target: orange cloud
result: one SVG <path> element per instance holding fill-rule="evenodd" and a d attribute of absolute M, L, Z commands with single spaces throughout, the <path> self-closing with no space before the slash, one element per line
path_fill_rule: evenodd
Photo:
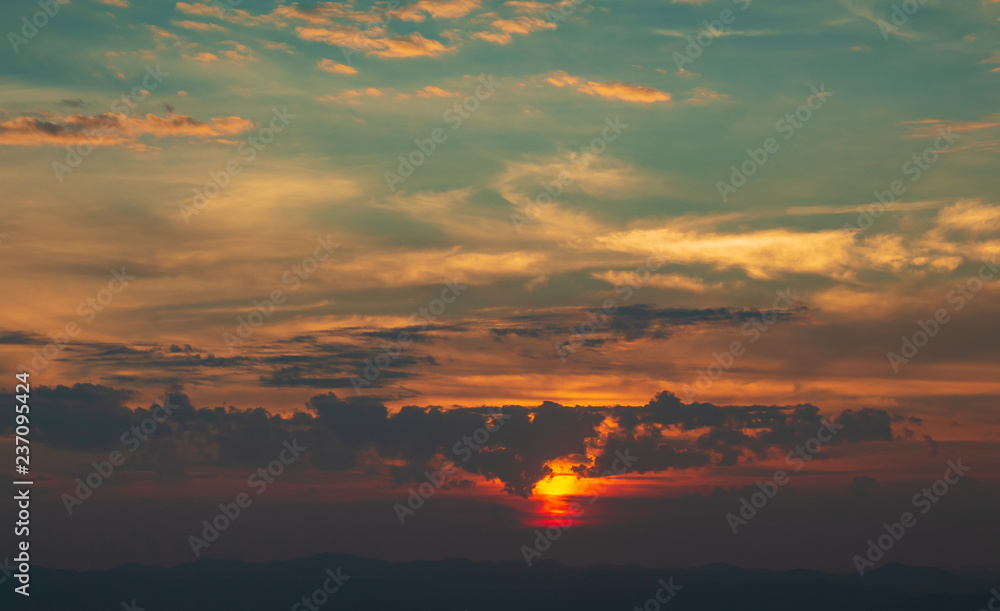
<path fill-rule="evenodd" d="M 219 16 L 221 12 L 220 9 L 211 6 L 207 4 L 191 4 L 184 2 L 178 2 L 175 6 L 176 9 L 184 13 L 188 14 L 204 16 Z"/>
<path fill-rule="evenodd" d="M 740 233 L 720 233 L 680 227 L 664 227 L 623 231 L 597 237 L 593 243 L 612 251 L 636 253 L 656 253 L 675 264 L 713 265 L 717 270 L 742 269 L 753 279 L 775 279 L 787 274 L 814 274 L 841 280 L 853 280 L 860 270 L 884 270 L 898 272 L 905 270 L 926 268 L 935 271 L 945 270 L 961 261 L 956 257 L 942 257 L 933 250 L 918 245 L 907 246 L 899 236 L 889 235 L 872 237 L 861 240 L 841 229 L 812 232 L 781 228 Z"/>
<path fill-rule="evenodd" d="M 602 83 L 590 81 L 578 89 L 582 92 L 606 98 L 645 104 L 671 100 L 671 94 L 656 89 L 620 82 Z"/>
<path fill-rule="evenodd" d="M 218 56 L 214 54 L 207 52 L 202 52 L 193 56 L 189 56 L 188 58 L 198 62 L 206 64 L 211 62 L 218 61 Z"/>
<path fill-rule="evenodd" d="M 419 57 L 423 56 L 436 57 L 452 51 L 455 47 L 447 47 L 439 41 L 428 39 L 416 32 L 406 37 L 382 40 L 383 46 L 372 51 L 375 56 L 386 58 Z"/>
<path fill-rule="evenodd" d="M 425 11 L 435 18 L 439 18 L 454 19 L 463 17 L 481 6 L 480 0 L 420 0 L 416 6 L 421 10 Z"/>
<path fill-rule="evenodd" d="M 1000 207 L 985 205 L 976 200 L 963 200 L 942 210 L 939 214 L 938 225 L 944 229 L 953 230 L 960 230 L 975 234 L 982 233 L 992 233 L 1000 228 Z"/>
<path fill-rule="evenodd" d="M 505 5 L 521 13 L 542 13 L 552 5 L 544 3 L 530 0 L 510 0 L 504 3 Z"/>
<path fill-rule="evenodd" d="M 495 20 L 492 25 L 505 33 L 526 35 L 534 31 L 545 30 L 552 30 L 558 27 L 557 23 L 534 17 L 521 16 L 510 20 Z"/>
<path fill-rule="evenodd" d="M 186 115 L 171 115 L 165 118 L 150 114 L 130 118 L 126 113 L 109 112 L 94 116 L 76 114 L 66 116 L 46 115 L 41 119 L 23 116 L 0 124 L 0 146 L 60 146 L 77 143 L 89 142 L 95 145 L 122 146 L 129 148 L 145 148 L 138 140 L 143 134 L 158 138 L 173 137 L 215 138 L 244 132 L 254 127 L 251 121 L 234 116 L 212 118 L 209 122 L 202 122 Z"/>
<path fill-rule="evenodd" d="M 498 32 L 483 31 L 472 34 L 474 38 L 497 44 L 505 45 L 511 42 L 513 34 L 526 35 L 534 31 L 556 29 L 559 24 L 535 17 L 521 16 L 514 19 L 502 19 L 493 21 L 492 25 L 500 31 Z"/>
<path fill-rule="evenodd" d="M 280 50 L 290 54 L 294 53 L 293 49 L 286 43 L 279 43 L 267 40 L 262 40 L 260 41 L 266 49 L 271 50 Z"/>
<path fill-rule="evenodd" d="M 172 24 L 179 27 L 190 30 L 207 31 L 225 31 L 225 28 L 216 24 L 215 24 L 186 20 L 182 21 L 171 21 Z"/>
<path fill-rule="evenodd" d="M 321 70 L 325 71 L 332 74 L 342 74 L 351 75 L 359 73 L 355 68 L 342 64 L 340 64 L 329 59 L 322 59 L 321 61 L 317 62 L 316 67 Z"/>
<path fill-rule="evenodd" d="M 556 87 L 573 87 L 581 92 L 610 99 L 646 104 L 671 100 L 671 94 L 656 89 L 623 82 L 612 82 L 606 83 L 591 81 L 584 82 L 578 77 L 569 74 L 564 71 L 557 71 L 545 80 Z"/>
<path fill-rule="evenodd" d="M 163 38 L 170 39 L 178 39 L 177 35 L 170 32 L 162 29 L 155 26 L 149 26 L 154 35 L 154 38 L 158 41 Z M 119 54 L 116 52 L 108 52 L 111 53 Z"/>
<path fill-rule="evenodd" d="M 244 10 L 229 7 L 225 8 L 208 4 L 195 4 L 184 2 L 177 2 L 175 8 L 182 13 L 199 16 L 220 18 L 231 23 L 248 26 L 267 24 L 283 27 L 287 24 L 278 18 L 277 12 L 269 15 L 262 15 L 254 16 Z"/>
<path fill-rule="evenodd" d="M 248 61 L 257 61 L 257 59 L 250 51 L 249 47 L 234 41 L 229 40 L 218 43 L 221 45 L 229 45 L 235 48 L 231 50 L 226 50 L 222 52 L 222 56 L 233 62 L 242 63 Z"/>
<path fill-rule="evenodd" d="M 461 94 L 430 85 L 419 90 L 414 94 L 418 97 L 426 98 L 443 97 L 451 97 L 458 96 Z"/>
<path fill-rule="evenodd" d="M 356 99 L 363 97 L 380 97 L 384 95 L 384 92 L 376 88 L 367 88 L 362 90 L 347 90 L 342 92 L 338 95 L 329 95 L 317 97 L 316 100 L 322 102 L 344 102 L 356 105 L 360 103 Z"/>
<path fill-rule="evenodd" d="M 356 22 L 367 23 L 375 23 L 381 20 L 380 15 L 374 11 L 368 12 L 355 11 L 347 4 L 332 2 L 318 2 L 307 8 L 301 8 L 297 2 L 287 6 L 279 6 L 270 14 L 275 18 L 280 18 L 294 19 L 314 25 L 332 25 L 334 18 L 348 19 Z"/>
<path fill-rule="evenodd" d="M 504 45 L 510 43 L 512 39 L 512 35 L 502 32 L 492 32 L 484 31 L 472 34 L 473 38 L 479 39 L 498 44 Z"/>
<path fill-rule="evenodd" d="M 296 32 L 302 40 L 324 42 L 330 45 L 354 48 L 372 55 L 385 58 L 420 57 L 436 57 L 455 50 L 455 47 L 447 47 L 438 41 L 425 38 L 420 33 L 413 33 L 407 36 L 391 38 L 385 36 L 385 28 L 373 28 L 363 32 L 353 27 L 334 26 L 329 28 L 312 28 L 302 27 L 296 28 Z"/>
<path fill-rule="evenodd" d="M 634 271 L 608 271 L 601 273 L 591 273 L 593 277 L 617 286 L 645 286 L 697 293 L 704 293 L 710 289 L 715 290 L 723 288 L 723 283 L 708 284 L 702 279 L 676 274 L 654 274 L 645 279 Z"/>

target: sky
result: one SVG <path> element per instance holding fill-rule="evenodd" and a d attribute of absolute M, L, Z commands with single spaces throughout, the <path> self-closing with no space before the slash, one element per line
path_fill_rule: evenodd
<path fill-rule="evenodd" d="M 887 560 L 953 568 L 996 569 L 996 527 L 987 508 L 1000 491 L 996 296 L 1000 278 L 998 2 L 717 0 L 641 1 L 425 0 L 414 2 L 134 2 L 123 0 L 5 4 L 0 89 L 0 270 L 9 294 L 0 323 L 0 367 L 12 392 L 15 373 L 30 372 L 37 478 L 48 527 L 40 542 L 47 567 L 104 568 L 130 562 L 171 565 L 205 556 L 272 560 L 328 551 L 391 559 L 522 559 L 536 532 L 571 517 L 577 529 L 543 556 L 567 562 L 688 566 L 720 561 L 754 567 L 853 570 L 852 555 L 957 460 L 971 469 L 923 522 L 928 525 Z M 250 517 L 206 549 L 193 549 L 190 537 L 296 439 L 307 448 L 245 510 Z M 736 527 L 730 516 L 781 469 L 793 474 L 767 515 Z M 85 500 L 75 487 L 115 450 L 125 461 Z M 429 478 L 435 492 L 414 510 L 407 497 Z M 13 447 L 13 420 L 7 419 L 0 446 Z M 154 430 L 128 435 L 145 420 Z"/>

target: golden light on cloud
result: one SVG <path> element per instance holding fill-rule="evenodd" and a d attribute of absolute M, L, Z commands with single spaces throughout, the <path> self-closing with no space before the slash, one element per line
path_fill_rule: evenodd
<path fill-rule="evenodd" d="M 316 65 L 317 68 L 326 72 L 333 74 L 353 75 L 358 73 L 357 69 L 351 66 L 341 64 L 329 59 L 321 59 Z"/>
<path fill-rule="evenodd" d="M 581 78 L 570 74 L 559 69 L 546 79 L 548 83 L 558 87 L 572 87 L 583 93 L 604 98 L 643 104 L 671 101 L 671 94 L 652 88 L 619 81 L 607 82 L 585 81 Z"/>

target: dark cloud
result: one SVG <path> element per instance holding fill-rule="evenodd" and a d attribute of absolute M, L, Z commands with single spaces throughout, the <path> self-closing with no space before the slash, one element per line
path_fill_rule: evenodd
<path fill-rule="evenodd" d="M 175 390 L 165 395 L 174 413 L 142 448 L 137 464 L 166 475 L 181 476 L 184 465 L 254 468 L 271 457 L 284 441 L 296 438 L 309 448 L 307 463 L 319 471 L 374 470 L 399 483 L 422 479 L 425 470 L 438 468 L 443 457 L 457 462 L 466 472 L 501 481 L 509 494 L 529 497 L 535 484 L 551 474 L 549 463 L 557 459 L 571 460 L 579 477 L 596 477 L 608 470 L 623 453 L 638 457 L 633 472 L 656 472 L 712 466 L 725 467 L 766 458 L 816 436 L 826 425 L 816 406 L 721 406 L 705 403 L 684 404 L 673 394 L 663 391 L 644 406 L 566 406 L 547 401 L 535 407 L 518 406 L 457 408 L 406 406 L 392 414 L 382 401 L 368 397 L 340 397 L 332 392 L 311 397 L 302 412 L 289 416 L 274 415 L 262 408 L 238 409 L 234 407 L 195 408 L 184 393 Z M 124 404 L 131 393 L 83 383 L 72 387 L 34 388 L 39 441 L 75 450 L 111 450 L 130 426 L 151 416 L 158 405 L 132 410 Z M 844 427 L 830 443 L 892 441 L 891 417 L 879 409 L 844 410 L 835 420 Z M 676 433 L 691 433 L 679 439 Z"/>
<path fill-rule="evenodd" d="M 15 331 L 0 331 L 0 345 L 44 345 L 48 340 L 42 336 L 31 332 Z"/>
<path fill-rule="evenodd" d="M 76 384 L 71 387 L 60 386 L 53 388 L 42 386 L 32 386 L 31 392 L 30 413 L 33 429 L 33 435 L 36 440 L 55 447 L 81 451 L 104 450 L 114 447 L 118 442 L 119 437 L 127 430 L 134 416 L 134 412 L 125 405 L 125 401 L 131 396 L 131 392 L 90 384 Z"/>
<path fill-rule="evenodd" d="M 588 308 L 528 314 L 511 317 L 505 321 L 506 325 L 490 327 L 490 332 L 498 342 L 508 336 L 542 339 L 551 337 L 564 338 L 576 332 L 584 333 L 588 340 L 599 339 L 591 345 L 598 346 L 609 340 L 634 341 L 638 339 L 668 339 L 681 330 L 699 325 L 742 324 L 765 319 L 782 321 L 791 319 L 805 311 L 804 307 L 788 310 L 764 310 L 728 307 L 695 309 L 675 308 L 657 308 L 642 304 L 619 307 L 614 313 L 606 314 L 599 309 Z"/>
<path fill-rule="evenodd" d="M 430 337 L 414 326 L 393 331 L 375 331 L 359 328 L 297 336 L 279 345 L 263 344 L 254 349 L 219 355 L 192 345 L 119 344 L 92 342 L 77 342 L 65 348 L 60 358 L 70 366 L 85 372 L 98 365 L 105 372 L 103 381 L 139 385 L 175 385 L 179 383 L 202 383 L 223 382 L 235 372 L 255 374 L 263 386 L 326 389 L 353 388 L 352 377 L 365 377 L 366 368 L 374 374 L 368 377 L 366 387 L 373 388 L 383 387 L 395 380 L 410 378 L 414 375 L 405 370 L 421 365 L 436 366 L 437 361 L 419 347 L 432 344 Z M 22 331 L 0 331 L 0 344 L 45 344 L 46 338 Z M 397 346 L 387 347 L 404 331 L 409 332 L 409 342 L 401 351 Z M 374 364 L 382 355 L 390 355 L 389 365 L 379 368 Z M 430 331 L 444 331 L 447 327 L 432 327 Z M 123 370 L 131 373 L 125 374 L 116 373 Z"/>

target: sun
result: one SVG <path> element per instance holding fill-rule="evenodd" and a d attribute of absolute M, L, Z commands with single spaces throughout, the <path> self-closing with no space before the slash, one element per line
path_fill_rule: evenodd
<path fill-rule="evenodd" d="M 538 482 L 535 486 L 534 490 L 537 495 L 545 497 L 561 497 L 579 495 L 585 494 L 587 486 L 582 479 L 575 474 L 557 473 L 550 476 Z"/>
<path fill-rule="evenodd" d="M 539 511 L 546 523 L 555 519 L 569 517 L 574 511 L 574 501 L 591 493 L 591 482 L 584 478 L 580 478 L 565 465 L 553 465 L 556 471 L 536 484 L 534 490 L 534 496 L 540 503 Z"/>

